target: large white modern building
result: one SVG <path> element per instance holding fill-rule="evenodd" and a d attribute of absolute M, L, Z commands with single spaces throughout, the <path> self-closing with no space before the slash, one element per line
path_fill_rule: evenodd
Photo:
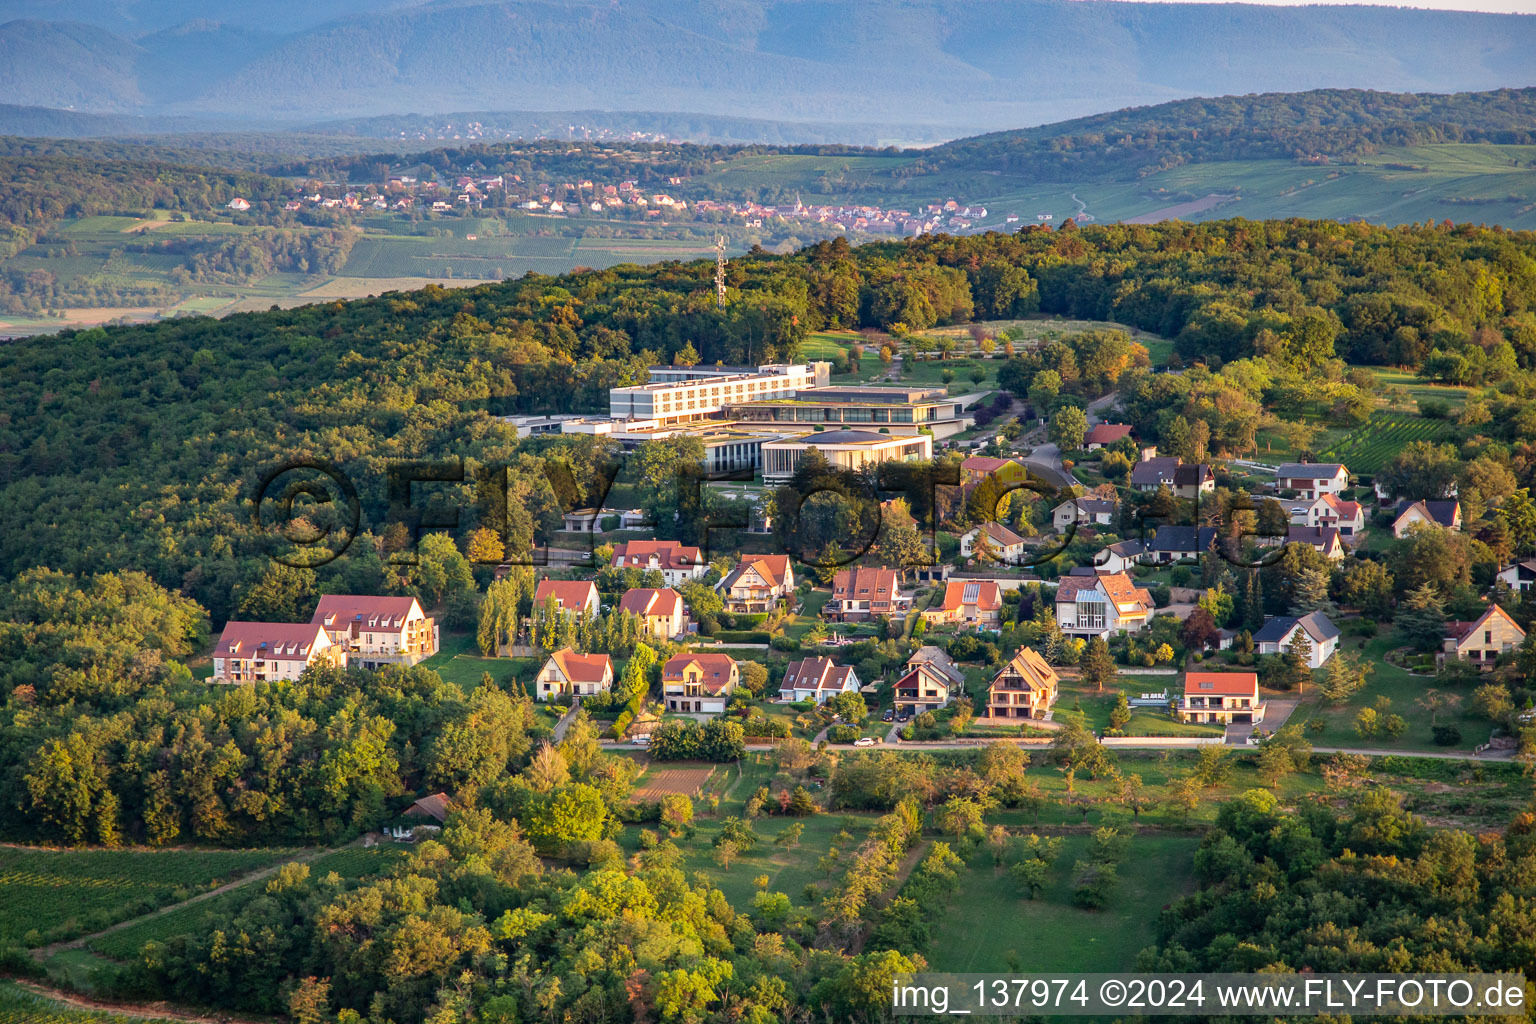
<path fill-rule="evenodd" d="M 769 399 L 792 397 L 797 391 L 829 384 L 831 365 L 822 361 L 805 364 L 769 364 L 755 368 L 651 367 L 647 384 L 610 389 L 610 417 L 617 419 L 650 420 L 663 425 L 721 416 L 728 406 Z"/>
<path fill-rule="evenodd" d="M 836 430 L 765 442 L 761 446 L 761 470 L 764 483 L 779 483 L 792 478 L 807 450 L 816 449 L 834 467 L 858 470 L 883 462 L 928 460 L 932 458 L 932 438 L 928 435 L 893 435 L 861 430 Z"/>

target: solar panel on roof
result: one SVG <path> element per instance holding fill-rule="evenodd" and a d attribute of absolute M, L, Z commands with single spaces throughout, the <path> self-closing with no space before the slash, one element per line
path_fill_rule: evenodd
<path fill-rule="evenodd" d="M 963 593 L 962 602 L 966 604 L 973 604 L 977 602 L 979 595 L 980 585 L 975 583 L 968 583 L 964 588 Z"/>

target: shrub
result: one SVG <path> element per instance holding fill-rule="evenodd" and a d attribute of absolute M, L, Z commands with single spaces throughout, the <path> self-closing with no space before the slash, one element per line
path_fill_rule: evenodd
<path fill-rule="evenodd" d="M 723 644 L 773 644 L 777 646 L 774 642 L 782 638 L 775 637 L 771 638 L 766 632 L 750 630 L 718 630 L 713 634 L 716 639 Z"/>
<path fill-rule="evenodd" d="M 1462 736 L 1458 728 L 1451 725 L 1436 725 L 1433 729 L 1433 739 L 1436 744 L 1442 746 L 1455 746 L 1461 742 Z"/>
<path fill-rule="evenodd" d="M 860 737 L 860 731 L 857 727 L 850 725 L 839 725 L 829 728 L 827 738 L 832 743 L 852 743 Z"/>

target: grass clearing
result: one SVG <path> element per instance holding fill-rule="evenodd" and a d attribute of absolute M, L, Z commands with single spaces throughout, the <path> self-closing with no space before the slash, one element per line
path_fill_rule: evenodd
<path fill-rule="evenodd" d="M 1037 900 L 1024 900 L 1006 868 L 995 868 L 989 853 L 976 856 L 963 872 L 959 888 L 938 923 L 927 956 L 931 970 L 961 972 L 1032 971 L 1121 971 L 1131 969 L 1139 951 L 1154 942 L 1153 926 L 1160 909 L 1193 886 L 1192 861 L 1199 838 L 1137 835 L 1119 869 L 1119 891 L 1111 909 L 1090 912 L 1070 903 L 1070 879 L 1074 862 L 1087 853 L 1088 836 L 1067 836 L 1049 885 Z"/>

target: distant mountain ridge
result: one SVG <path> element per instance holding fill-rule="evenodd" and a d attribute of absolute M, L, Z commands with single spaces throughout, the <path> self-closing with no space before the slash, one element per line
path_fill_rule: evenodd
<path fill-rule="evenodd" d="M 1092 0 L 750 0 L 439 0 L 429 3 L 318 0 L 236 5 L 232 0 L 95 0 L 68 5 L 52 0 L 0 0 L 0 94 L 8 103 L 109 113 L 218 114 L 298 120 L 460 110 L 660 110 L 789 121 L 951 125 L 961 130 L 1013 127 L 1192 96 L 1352 87 L 1397 91 L 1457 92 L 1532 85 L 1536 17 L 1369 7 L 1148 4 Z"/>

